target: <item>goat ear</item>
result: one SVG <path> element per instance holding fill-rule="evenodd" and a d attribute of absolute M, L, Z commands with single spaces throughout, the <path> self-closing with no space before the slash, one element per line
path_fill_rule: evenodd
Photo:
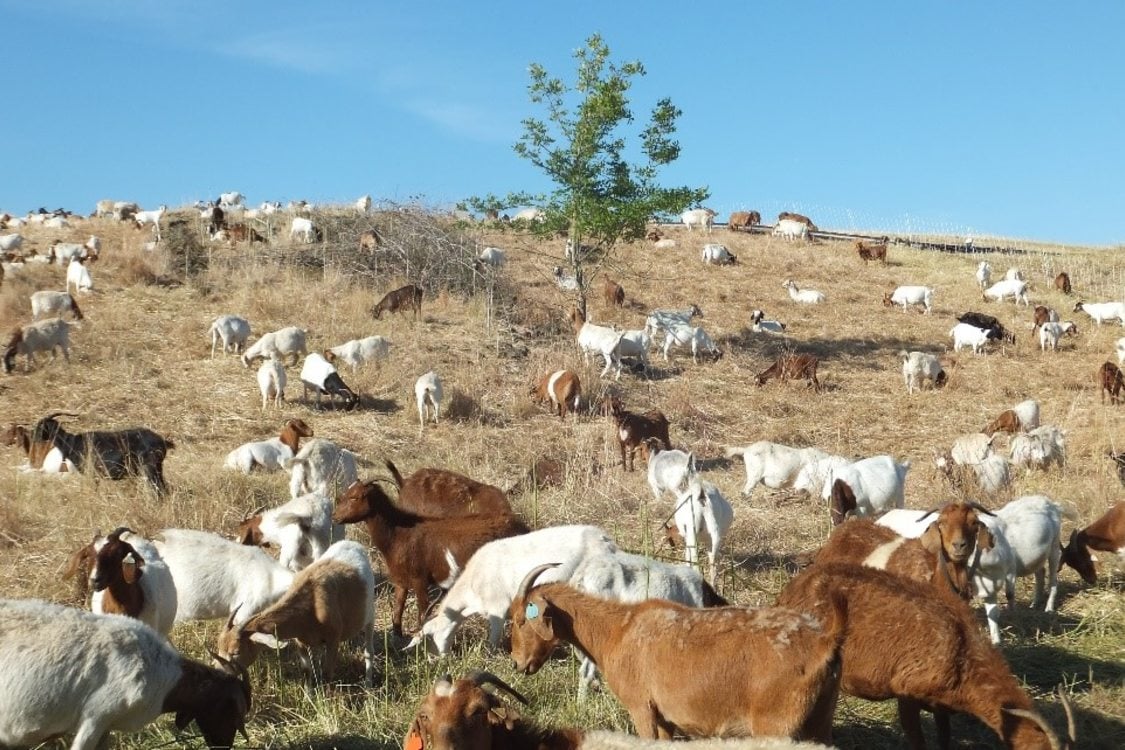
<path fill-rule="evenodd" d="M 135 553 L 130 553 L 122 560 L 122 575 L 126 583 L 133 584 L 137 582 L 143 574 L 144 561 L 140 556 Z"/>
<path fill-rule="evenodd" d="M 936 523 L 932 523 L 920 537 L 920 541 L 923 547 L 930 553 L 934 555 L 940 555 L 942 547 L 942 540 L 940 530 Z"/>
<path fill-rule="evenodd" d="M 979 549 L 986 551 L 992 550 L 995 546 L 995 537 L 992 531 L 984 524 L 980 522 L 977 534 L 976 544 Z"/>
<path fill-rule="evenodd" d="M 288 641 L 280 641 L 271 634 L 256 632 L 250 635 L 250 640 L 272 649 L 280 649 L 284 648 L 288 645 Z"/>

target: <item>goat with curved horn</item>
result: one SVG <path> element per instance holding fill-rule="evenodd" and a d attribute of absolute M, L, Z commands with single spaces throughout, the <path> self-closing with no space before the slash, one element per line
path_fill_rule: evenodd
<path fill-rule="evenodd" d="M 517 591 L 516 599 L 523 599 L 527 597 L 536 580 L 542 573 L 551 568 L 558 567 L 561 563 L 548 563 L 537 566 L 530 571 L 521 582 Z"/>
<path fill-rule="evenodd" d="M 504 681 L 490 672 L 486 671 L 472 671 L 465 677 L 481 688 L 486 684 L 490 684 L 504 691 L 525 705 L 529 705 L 529 701 L 524 696 L 509 685 Z M 446 679 L 451 681 L 447 675 Z"/>

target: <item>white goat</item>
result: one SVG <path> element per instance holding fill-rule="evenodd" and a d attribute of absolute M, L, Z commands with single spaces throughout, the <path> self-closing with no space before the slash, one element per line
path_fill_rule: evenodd
<path fill-rule="evenodd" d="M 673 239 L 667 238 L 663 238 L 654 242 L 653 247 L 658 250 L 674 249 L 678 243 Z"/>
<path fill-rule="evenodd" d="M 910 305 L 921 304 L 926 314 L 931 314 L 934 288 L 923 286 L 899 286 L 889 295 L 885 297 L 884 302 L 885 306 L 901 305 L 904 314 Z"/>
<path fill-rule="evenodd" d="M 26 369 L 30 370 L 33 354 L 40 352 L 50 352 L 52 361 L 56 358 L 55 348 L 60 349 L 65 360 L 69 363 L 69 334 L 70 324 L 59 318 L 51 318 L 33 323 L 17 329 L 8 342 L 3 354 L 4 371 L 9 374 L 14 370 L 16 356 L 23 353 L 26 358 Z"/>
<path fill-rule="evenodd" d="M 333 498 L 319 492 L 313 492 L 292 499 L 280 506 L 263 512 L 257 512 L 240 523 L 240 535 L 247 534 L 243 538 L 244 544 L 248 541 L 257 544 L 271 543 L 279 546 L 279 562 L 288 569 L 297 572 L 307 567 L 323 555 L 333 542 L 344 538 L 344 526 L 332 523 L 334 504 Z M 251 533 L 256 528 L 258 533 Z"/>
<path fill-rule="evenodd" d="M 255 612 L 265 608 L 278 599 L 291 584 L 294 574 L 259 548 L 239 544 L 209 532 L 181 529 L 164 529 L 152 542 L 171 572 L 177 595 L 176 622 L 230 617 L 237 610 L 236 623 L 245 621 Z"/>
<path fill-rule="evenodd" d="M 361 339 L 355 339 L 329 349 L 324 354 L 325 359 L 333 363 L 337 359 L 349 365 L 354 373 L 359 366 L 371 362 L 375 362 L 388 358 L 390 341 L 382 336 L 374 335 Z"/>
<path fill-rule="evenodd" d="M 302 420 L 292 419 L 284 423 L 279 436 L 265 440 L 245 443 L 230 452 L 225 459 L 224 468 L 238 470 L 249 475 L 255 468 L 265 471 L 281 471 L 283 461 L 292 458 L 299 449 L 299 438 L 312 436 L 312 430 Z"/>
<path fill-rule="evenodd" d="M 630 359 L 637 359 L 647 374 L 649 368 L 648 351 L 651 347 L 652 339 L 643 329 L 624 330 L 615 351 L 619 360 Z"/>
<path fill-rule="evenodd" d="M 659 501 L 664 491 L 670 491 L 675 496 L 680 495 L 697 477 L 697 470 L 693 455 L 677 449 L 661 450 L 657 447 L 658 441 L 651 439 L 647 444 L 648 458 L 647 478 L 655 499 Z"/>
<path fill-rule="evenodd" d="M 663 357 L 666 362 L 669 358 L 669 352 L 673 346 L 690 346 L 694 363 L 698 364 L 698 355 L 700 351 L 707 353 L 716 358 L 721 357 L 721 351 L 702 327 L 681 323 L 667 326 L 665 341 L 663 348 Z"/>
<path fill-rule="evenodd" d="M 1016 267 L 1010 267 L 1005 274 L 1005 280 L 1026 281 L 1025 277 L 1021 270 Z"/>
<path fill-rule="evenodd" d="M 287 357 L 292 356 L 291 364 L 295 365 L 299 360 L 301 355 L 307 354 L 306 343 L 306 331 L 297 327 L 288 327 L 275 331 L 266 333 L 251 346 L 243 352 L 241 360 L 246 368 L 257 358 L 275 358 L 282 361 Z"/>
<path fill-rule="evenodd" d="M 776 489 L 792 486 L 798 474 L 804 466 L 829 457 L 827 453 L 817 448 L 797 448 L 766 441 L 760 441 L 744 447 L 725 447 L 725 457 L 741 456 L 744 460 L 747 478 L 742 493 L 746 497 L 751 497 L 754 489 L 759 482 L 771 488 Z"/>
<path fill-rule="evenodd" d="M 1117 339 L 1115 346 L 1115 350 L 1119 365 L 1125 365 L 1125 337 Z"/>
<path fill-rule="evenodd" d="M 692 226 L 697 226 L 702 230 L 706 230 L 708 234 L 712 234 L 712 228 L 713 222 L 716 212 L 708 208 L 701 208 L 684 211 L 681 215 L 682 223 L 686 226 L 688 231 L 692 231 Z"/>
<path fill-rule="evenodd" d="M 829 455 L 823 458 L 807 462 L 801 467 L 792 483 L 792 488 L 796 491 L 811 494 L 821 491 L 832 470 L 851 464 L 851 460 L 842 456 Z"/>
<path fill-rule="evenodd" d="M 300 240 L 306 243 L 313 243 L 318 237 L 319 232 L 310 218 L 294 217 L 291 222 L 290 233 L 290 240 Z"/>
<path fill-rule="evenodd" d="M 296 498 L 304 494 L 316 492 L 334 497 L 359 479 L 354 454 L 350 451 L 340 448 L 330 440 L 319 438 L 313 438 L 305 443 L 293 458 L 282 461 L 282 466 L 290 475 L 290 487 L 291 497 Z"/>
<path fill-rule="evenodd" d="M 984 290 L 983 295 L 985 298 L 989 298 L 995 301 L 1001 302 L 1007 297 L 1012 297 L 1015 304 L 1024 303 L 1022 304 L 1029 306 L 1030 304 L 1027 294 L 1027 282 L 1016 279 L 1006 279 L 996 283 Z"/>
<path fill-rule="evenodd" d="M 701 260 L 708 264 L 713 264 L 724 265 L 737 263 L 737 256 L 733 255 L 724 245 L 713 243 L 708 243 L 703 246 L 701 253 Z"/>
<path fill-rule="evenodd" d="M 981 462 L 992 453 L 992 449 L 997 436 L 980 432 L 976 433 L 967 433 L 956 438 L 949 454 L 956 465 L 970 465 Z"/>
<path fill-rule="evenodd" d="M 826 296 L 821 292 L 809 289 L 802 290 L 797 287 L 796 283 L 791 280 L 786 280 L 781 286 L 787 289 L 790 297 L 795 302 L 809 304 L 818 304 L 826 301 Z"/>
<path fill-rule="evenodd" d="M 985 261 L 981 261 L 978 266 L 976 273 L 976 277 L 979 287 L 982 292 L 991 284 L 991 275 L 992 269 L 990 264 Z"/>
<path fill-rule="evenodd" d="M 645 332 L 651 336 L 676 324 L 689 324 L 693 317 L 703 317 L 703 313 L 699 307 L 693 304 L 691 307 L 682 309 L 663 309 L 653 310 L 646 318 Z"/>
<path fill-rule="evenodd" d="M 109 747 L 109 732 L 137 732 L 163 712 L 176 712 L 176 724 L 182 728 L 194 719 L 200 725 L 206 746 L 230 746 L 250 707 L 250 686 L 247 680 L 181 657 L 164 638 L 143 623 L 130 618 L 102 616 L 38 600 L 0 600 L 0 745 L 7 747 L 33 747 L 73 733 L 70 750 L 88 750 Z"/>
<path fill-rule="evenodd" d="M 612 367 L 616 371 L 615 379 L 619 380 L 622 367 L 618 350 L 621 341 L 625 334 L 612 328 L 591 323 L 576 309 L 571 311 L 571 319 L 576 332 L 576 341 L 584 356 L 584 360 L 588 363 L 591 354 L 600 355 L 605 359 L 605 365 L 599 377 L 604 377 Z"/>
<path fill-rule="evenodd" d="M 484 264 L 495 268 L 503 266 L 506 261 L 506 255 L 505 251 L 499 248 L 489 246 L 482 249 L 478 257 L 479 261 Z"/>
<path fill-rule="evenodd" d="M 965 346 L 970 346 L 974 353 L 980 353 L 985 345 L 989 341 L 988 331 L 981 329 L 966 323 L 958 323 L 949 331 L 949 335 L 953 338 L 954 351 L 958 351 Z"/>
<path fill-rule="evenodd" d="M 420 434 L 424 430 L 427 413 L 432 406 L 433 414 L 433 420 L 436 426 L 439 422 L 441 405 L 443 398 L 442 382 L 436 372 L 431 370 L 418 378 L 414 387 L 420 426 Z"/>
<path fill-rule="evenodd" d="M 933 383 L 935 389 L 944 385 L 947 378 L 938 357 L 931 354 L 917 351 L 909 352 L 902 350 L 898 355 L 904 360 L 902 369 L 904 380 L 910 395 L 916 387 L 921 391 L 927 378 Z"/>
<path fill-rule="evenodd" d="M 782 334 L 786 329 L 786 325 L 778 321 L 765 319 L 765 314 L 761 309 L 756 309 L 752 311 L 750 318 L 752 331 L 756 333 L 765 333 Z"/>
<path fill-rule="evenodd" d="M 209 330 L 212 344 L 211 357 L 214 358 L 218 341 L 222 340 L 222 350 L 225 355 L 230 347 L 237 353 L 242 352 L 251 333 L 251 328 L 249 322 L 243 318 L 235 315 L 223 315 L 213 321 Z"/>
<path fill-rule="evenodd" d="M 1010 444 L 1010 460 L 1013 465 L 1022 466 L 1029 470 L 1033 468 L 1048 469 L 1055 462 L 1061 469 L 1065 460 L 1065 432 L 1055 426 L 1045 425 L 1013 437 Z"/>
<path fill-rule="evenodd" d="M 1039 329 L 1039 338 L 1041 351 L 1045 351 L 1048 347 L 1057 352 L 1059 340 L 1065 335 L 1069 333 L 1077 333 L 1077 329 L 1074 323 L 1069 321 L 1065 323 L 1053 322 L 1047 322 L 1042 324 Z"/>
<path fill-rule="evenodd" d="M 82 320 L 83 316 L 73 296 L 67 292 L 47 291 L 36 291 L 30 297 L 33 320 L 37 320 L 41 317 L 54 316 L 60 316 L 69 310 L 77 320 Z"/>
<path fill-rule="evenodd" d="M 436 615 L 428 620 L 406 648 L 410 649 L 430 638 L 439 653 L 447 653 L 453 635 L 468 615 L 482 615 L 488 619 L 490 644 L 499 645 L 504 619 L 523 579 L 531 570 L 540 565 L 554 563 L 559 565 L 547 571 L 537 580 L 541 583 L 570 580 L 580 563 L 590 557 L 618 552 L 617 546 L 604 530 L 593 526 L 556 526 L 490 542 L 479 548 L 466 563 L 463 571 L 441 601 Z"/>
<path fill-rule="evenodd" d="M 894 508 L 902 508 L 904 504 L 904 494 L 905 478 L 910 466 L 910 461 L 898 463 L 890 455 L 881 455 L 864 459 L 832 470 L 825 482 L 822 492 L 822 499 L 829 500 L 832 495 L 832 486 L 836 480 L 841 480 L 850 488 L 855 498 L 855 515 L 873 515 Z"/>
<path fill-rule="evenodd" d="M 1099 327 L 1103 321 L 1119 320 L 1122 326 L 1125 326 L 1125 303 L 1120 302 L 1090 303 L 1080 301 L 1075 304 L 1073 312 L 1083 311 L 1093 319 Z"/>
<path fill-rule="evenodd" d="M 697 481 L 689 484 L 687 491 L 679 496 L 674 513 L 675 527 L 683 540 L 685 561 L 693 565 L 697 564 L 698 558 L 699 534 L 704 531 L 711 545 L 708 551 L 709 581 L 713 587 L 717 576 L 717 560 L 724 541 L 733 522 L 734 514 L 730 504 L 712 483 L 705 481 Z"/>
<path fill-rule="evenodd" d="M 22 245 L 24 238 L 20 233 L 12 233 L 10 234 L 0 235 L 0 252 L 13 252 L 19 250 Z"/>
<path fill-rule="evenodd" d="M 166 205 L 161 205 L 158 209 L 146 211 L 137 211 L 132 215 L 138 229 L 143 228 L 150 223 L 153 226 L 157 242 L 161 241 L 160 222 L 167 209 Z"/>
<path fill-rule="evenodd" d="M 76 259 L 68 265 L 66 275 L 66 288 L 69 293 L 72 284 L 76 293 L 87 293 L 93 290 L 93 282 L 92 277 L 88 269 L 84 264 L 81 259 Z"/>
<path fill-rule="evenodd" d="M 808 240 L 809 227 L 805 222 L 788 219 L 781 219 L 777 221 L 771 236 L 779 236 L 788 241 L 799 240 Z"/>
<path fill-rule="evenodd" d="M 244 196 L 237 191 L 220 193 L 219 203 L 223 208 L 243 205 L 244 201 Z"/>
<path fill-rule="evenodd" d="M 271 399 L 276 408 L 282 408 L 285 398 L 284 393 L 287 383 L 287 376 L 283 366 L 277 359 L 269 358 L 262 363 L 257 372 L 257 380 L 262 398 L 262 410 L 266 409 Z"/>

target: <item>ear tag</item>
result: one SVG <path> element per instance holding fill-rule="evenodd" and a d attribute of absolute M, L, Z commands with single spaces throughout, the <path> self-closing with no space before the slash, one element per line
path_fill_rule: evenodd
<path fill-rule="evenodd" d="M 404 744 L 404 750 L 424 750 L 424 744 L 422 736 L 416 729 L 412 729 L 408 735 Z"/>
<path fill-rule="evenodd" d="M 526 607 L 525 613 L 528 620 L 531 620 L 536 618 L 540 615 L 538 606 L 533 602 L 529 602 Z"/>

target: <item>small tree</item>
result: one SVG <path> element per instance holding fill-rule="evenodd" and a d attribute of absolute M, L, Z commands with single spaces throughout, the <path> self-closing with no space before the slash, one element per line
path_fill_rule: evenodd
<path fill-rule="evenodd" d="M 626 126 L 634 121 L 627 94 L 635 77 L 646 74 L 641 62 L 628 62 L 620 65 L 610 62 L 610 49 L 596 33 L 574 54 L 578 64 L 573 89 L 558 78 L 551 78 L 541 64 L 533 63 L 529 69 L 531 80 L 528 90 L 531 101 L 546 107 L 546 120 L 531 118 L 523 119 L 524 133 L 513 149 L 544 172 L 556 186 L 546 197 L 513 192 L 503 201 L 491 195 L 466 201 L 476 211 L 503 206 L 538 204 L 545 212 L 545 221 L 531 223 L 534 232 L 544 235 L 565 231 L 575 248 L 569 262 L 579 285 L 577 304 L 585 314 L 587 290 L 617 243 L 644 237 L 646 221 L 656 215 L 678 213 L 709 196 L 706 188 L 662 188 L 656 182 L 658 169 L 674 161 L 680 154 L 680 145 L 672 138 L 680 112 L 667 97 L 658 101 L 639 137 L 643 162 L 631 163 L 626 156 Z M 589 252 L 581 252 L 584 245 L 590 245 Z"/>

